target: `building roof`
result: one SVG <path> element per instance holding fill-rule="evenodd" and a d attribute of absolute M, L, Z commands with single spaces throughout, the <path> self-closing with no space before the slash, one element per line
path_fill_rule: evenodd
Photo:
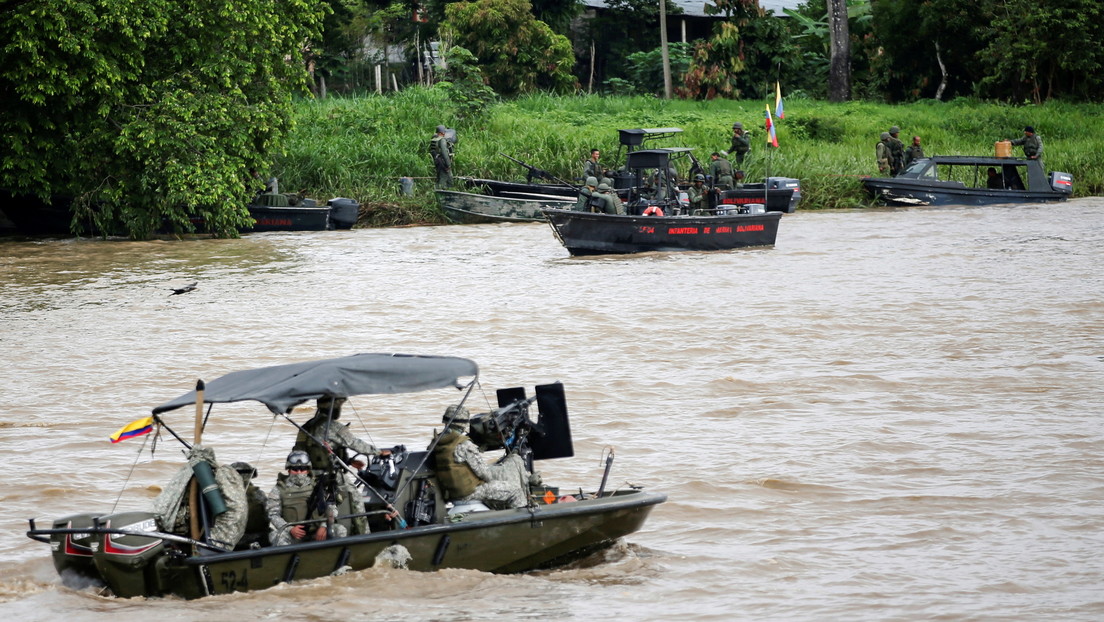
<path fill-rule="evenodd" d="M 707 0 L 668 0 L 669 4 L 674 4 L 681 7 L 684 15 L 699 17 L 717 17 L 715 16 L 707 16 L 704 9 Z M 797 9 L 803 0 L 758 0 L 760 7 L 765 10 L 771 10 L 776 15 L 783 15 L 783 8 Z M 585 0 L 584 4 L 591 8 L 606 8 L 606 0 Z"/>

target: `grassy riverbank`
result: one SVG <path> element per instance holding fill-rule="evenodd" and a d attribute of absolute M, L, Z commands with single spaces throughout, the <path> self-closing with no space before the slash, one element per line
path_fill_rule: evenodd
<path fill-rule="evenodd" d="M 712 151 L 728 148 L 732 122 L 739 121 L 752 130 L 753 154 L 744 167 L 750 179 L 761 179 L 768 167 L 771 175 L 800 178 L 804 196 L 801 210 L 869 206 L 857 179 L 875 172 L 874 147 L 880 133 L 895 124 L 902 128 L 900 138 L 908 145 L 912 135 L 920 135 L 926 154 L 990 155 L 997 140 L 1022 136 L 1022 127 L 1033 124 L 1044 141 L 1045 168 L 1074 174 L 1076 196 L 1104 194 L 1104 124 L 1099 123 L 1104 105 L 1052 103 L 1041 106 L 1013 106 L 964 100 L 893 105 L 859 102 L 835 104 L 820 101 L 786 100 L 786 118 L 776 122 L 780 148 L 766 148 L 762 101 L 667 101 L 649 98 L 538 95 L 496 104 L 479 118 L 461 120 L 440 89 L 413 88 L 395 95 L 301 101 L 296 108 L 296 126 L 275 171 L 284 190 L 301 189 L 315 197 L 348 196 L 374 207 L 369 224 L 390 225 L 441 220 L 432 200 L 432 167 L 426 151 L 434 127 L 441 122 L 458 130 L 455 175 L 523 179 L 525 170 L 498 153 L 508 154 L 570 181 L 578 175 L 591 147 L 603 149 L 602 161 L 611 166 L 618 151 L 617 128 L 682 127 L 681 135 L 653 145 L 691 147 L 704 163 Z M 417 191 L 413 198 L 400 197 L 399 177 L 415 177 Z"/>

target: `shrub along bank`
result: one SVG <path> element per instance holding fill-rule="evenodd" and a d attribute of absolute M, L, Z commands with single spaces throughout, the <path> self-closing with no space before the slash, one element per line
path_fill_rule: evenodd
<path fill-rule="evenodd" d="M 1046 168 L 1074 174 L 1074 196 L 1104 195 L 1104 124 L 1099 124 L 1104 105 L 1051 102 L 1041 106 L 1013 106 L 969 100 L 892 105 L 864 102 L 832 103 L 808 100 L 786 100 L 785 118 L 775 120 L 780 147 L 767 148 L 763 117 L 767 102 L 719 100 L 709 101 L 663 100 L 644 97 L 560 96 L 539 94 L 493 104 L 475 116 L 462 117 L 442 88 L 413 88 L 394 95 L 300 101 L 296 107 L 294 128 L 274 172 L 284 190 L 302 190 L 314 197 L 349 196 L 372 208 L 363 224 L 378 226 L 444 221 L 433 197 L 433 169 L 426 150 L 435 125 L 445 124 L 458 130 L 454 175 L 522 179 L 526 170 L 499 154 L 508 154 L 569 181 L 578 177 L 591 148 L 602 149 L 602 162 L 611 167 L 619 148 L 617 129 L 679 127 L 684 132 L 653 146 L 693 147 L 697 158 L 707 165 L 710 152 L 729 148 L 732 122 L 739 121 L 752 133 L 753 152 L 743 166 L 751 181 L 767 175 L 800 178 L 804 197 L 800 209 L 859 208 L 872 204 L 862 192 L 859 177 L 876 173 L 874 148 L 881 132 L 896 124 L 906 145 L 919 134 L 926 154 L 990 155 L 997 140 L 1021 137 L 1024 125 L 1032 125 L 1043 139 Z M 402 197 L 399 180 L 406 175 L 415 179 L 415 195 Z"/>

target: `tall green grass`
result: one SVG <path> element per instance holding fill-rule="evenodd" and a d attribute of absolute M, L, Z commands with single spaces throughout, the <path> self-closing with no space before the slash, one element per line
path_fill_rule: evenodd
<path fill-rule="evenodd" d="M 432 198 L 433 170 L 426 150 L 435 126 L 442 123 L 459 130 L 454 174 L 521 180 L 526 171 L 500 154 L 505 153 L 571 181 L 578 176 L 591 147 L 601 149 L 607 166 L 623 162 L 623 148 L 618 162 L 618 129 L 680 127 L 684 132 L 655 146 L 691 146 L 704 164 L 712 151 L 728 149 L 732 122 L 741 121 L 752 133 L 753 152 L 743 167 L 752 181 L 768 175 L 800 178 L 804 197 L 801 209 L 852 208 L 870 205 L 859 184 L 860 176 L 876 174 L 874 147 L 881 132 L 896 124 L 906 145 L 919 134 L 926 154 L 990 155 L 997 140 L 1020 137 L 1024 126 L 1033 124 L 1044 141 L 1046 168 L 1074 174 L 1076 196 L 1104 194 L 1104 124 L 1099 122 L 1104 105 L 1052 102 L 1042 106 L 1013 106 L 969 100 L 891 105 L 862 102 L 836 104 L 810 100 L 786 100 L 786 118 L 776 121 L 780 148 L 765 147 L 764 101 L 668 101 L 645 97 L 562 96 L 538 94 L 495 104 L 478 118 L 460 119 L 443 89 L 412 88 L 393 95 L 301 101 L 296 108 L 295 127 L 274 172 L 285 190 L 300 189 L 315 197 L 348 196 L 374 208 L 369 223 L 379 225 L 442 220 Z M 415 177 L 415 197 L 400 197 L 399 177 Z"/>

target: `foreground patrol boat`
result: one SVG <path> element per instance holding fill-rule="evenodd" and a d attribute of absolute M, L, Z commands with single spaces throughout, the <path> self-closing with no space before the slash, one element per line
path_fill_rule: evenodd
<path fill-rule="evenodd" d="M 54 565 L 61 577 L 100 581 L 117 597 L 172 595 L 187 598 L 268 588 L 280 583 L 372 567 L 379 560 L 404 560 L 408 569 L 466 568 L 499 573 L 520 572 L 563 564 L 610 546 L 618 539 L 640 529 L 652 509 L 667 496 L 634 488 L 605 490 L 613 455 L 608 459 L 597 490 L 561 489 L 544 485 L 531 486 L 529 506 L 517 509 L 480 511 L 447 502 L 432 463 L 432 451 L 408 451 L 397 445 L 389 456 L 377 456 L 357 476 L 364 490 L 363 506 L 336 517 L 337 522 L 367 516 L 372 532 L 284 546 L 239 547 L 231 552 L 199 539 L 163 532 L 152 512 L 135 511 L 112 514 L 82 513 L 55 519 L 49 528 L 39 528 L 32 518 L 27 536 L 51 546 Z M 450 387 L 467 389 L 463 402 L 477 385 L 478 366 L 464 358 L 379 354 L 356 355 L 230 373 L 153 409 L 154 421 L 180 439 L 169 427 L 172 411 L 195 403 L 197 439 L 216 402 L 259 401 L 276 416 L 286 418 L 296 405 L 323 397 L 408 393 Z M 574 454 L 562 384 L 538 385 L 532 398 L 520 387 L 497 390 L 499 408 L 471 417 L 471 438 L 483 449 L 508 448 L 530 461 L 568 457 Z M 535 421 L 528 414 L 534 402 L 539 415 Z M 436 424 L 439 410 L 425 416 Z M 197 495 L 203 513 L 204 495 Z"/>
<path fill-rule="evenodd" d="M 1006 157 L 968 156 L 933 156 L 917 160 L 895 177 L 869 177 L 862 180 L 863 187 L 873 199 L 889 205 L 909 206 L 944 205 L 984 205 L 1012 203 L 1064 201 L 1072 194 L 1073 176 L 1067 173 L 1057 171 L 1046 174 L 1041 160 Z M 996 174 L 991 184 L 988 172 L 991 167 Z"/>

